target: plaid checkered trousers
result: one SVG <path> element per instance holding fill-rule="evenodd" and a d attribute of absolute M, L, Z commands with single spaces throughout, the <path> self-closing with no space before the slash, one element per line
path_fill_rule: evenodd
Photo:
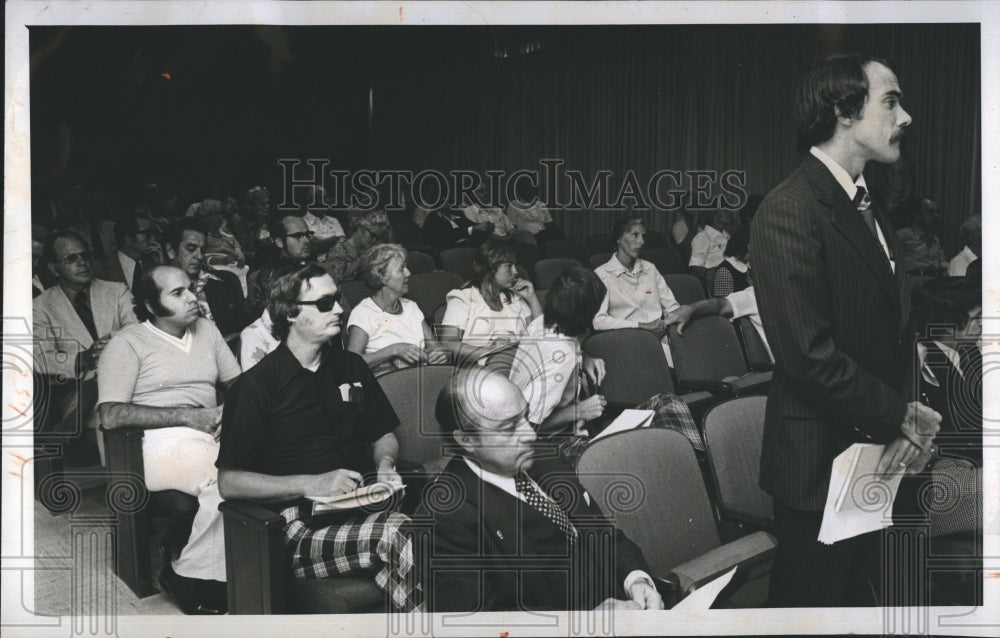
<path fill-rule="evenodd" d="M 362 514 L 335 525 L 312 528 L 304 521 L 304 507 L 293 506 L 283 510 L 281 514 L 287 522 L 284 528 L 284 540 L 292 561 L 293 575 L 297 578 L 322 578 L 350 574 L 361 570 L 376 569 L 375 581 L 379 588 L 387 593 L 394 607 L 400 611 L 423 610 L 422 592 L 418 577 L 418 570 L 414 569 L 414 555 L 411 538 L 400 529 L 410 521 L 406 515 L 387 510 L 366 515 Z"/>

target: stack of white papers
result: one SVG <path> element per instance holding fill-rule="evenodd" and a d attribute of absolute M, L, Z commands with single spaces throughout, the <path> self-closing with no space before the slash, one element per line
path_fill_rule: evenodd
<path fill-rule="evenodd" d="M 652 422 L 654 415 L 654 411 L 650 410 L 644 410 L 626 409 L 610 424 L 598 434 L 593 437 L 592 441 L 595 441 L 606 436 L 620 432 L 643 427 L 648 427 Z"/>
<path fill-rule="evenodd" d="M 829 544 L 892 525 L 892 508 L 903 473 L 896 473 L 886 480 L 876 478 L 875 469 L 886 446 L 860 443 L 851 446 L 834 460 L 826 504 L 818 541 Z"/>

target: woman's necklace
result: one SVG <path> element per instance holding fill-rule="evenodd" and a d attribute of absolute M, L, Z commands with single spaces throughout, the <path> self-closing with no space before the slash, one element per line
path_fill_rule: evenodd
<path fill-rule="evenodd" d="M 393 298 L 391 302 L 387 304 L 385 301 L 376 296 L 373 296 L 373 300 L 379 307 L 382 311 L 391 314 L 400 314 L 402 310 L 401 301 L 399 297 Z"/>

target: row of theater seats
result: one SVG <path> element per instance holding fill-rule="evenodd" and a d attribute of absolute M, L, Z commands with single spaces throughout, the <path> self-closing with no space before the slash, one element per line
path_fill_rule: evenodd
<path fill-rule="evenodd" d="M 678 432 L 657 429 L 629 432 L 604 438 L 589 447 L 580 460 L 579 477 L 601 506 L 642 547 L 657 575 L 673 581 L 682 593 L 734 564 L 746 562 L 747 585 L 732 603 L 738 606 L 760 605 L 773 538 L 755 532 L 769 529 L 770 501 L 757 487 L 756 473 L 763 419 L 764 396 L 734 396 L 764 390 L 767 375 L 744 374 L 735 378 L 701 379 L 681 377 L 679 391 L 694 413 L 704 444 L 702 452 Z M 226 502 L 224 506 L 230 612 L 239 614 L 325 611 L 329 613 L 384 610 L 383 594 L 365 574 L 319 581 L 298 581 L 288 576 L 281 535 L 282 519 L 268 509 L 248 502 Z M 453 450 L 450 438 L 441 432 L 434 418 L 434 403 L 440 389 L 455 369 L 451 366 L 426 366 L 391 371 L 378 378 L 402 422 L 395 432 L 400 444 L 400 468 L 409 487 L 403 511 L 411 511 L 425 485 L 442 469 Z M 606 359 L 607 375 L 601 389 L 609 401 L 609 412 L 634 406 L 654 394 L 674 391 L 675 385 L 658 340 L 648 331 L 628 329 L 595 334 L 583 344 L 586 352 Z M 139 506 L 119 511 L 116 552 L 117 573 L 138 596 L 154 594 L 150 549 L 154 545 L 153 518 L 162 515 L 171 520 L 192 516 L 197 503 L 180 493 L 161 492 L 135 498 Z M 142 429 L 125 428 L 104 432 L 110 476 L 142 477 Z M 695 352 L 706 338 L 714 342 L 711 331 L 694 330 L 679 339 Z M 429 543 L 427 527 L 416 520 L 413 531 L 415 543 Z M 686 348 L 674 348 L 675 363 L 682 372 Z M 629 458 L 629 471 L 621 473 L 621 458 Z M 623 502 L 615 494 L 632 494 Z"/>

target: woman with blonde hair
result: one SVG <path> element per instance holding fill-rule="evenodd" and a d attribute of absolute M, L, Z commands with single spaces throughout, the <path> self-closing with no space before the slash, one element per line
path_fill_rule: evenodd
<path fill-rule="evenodd" d="M 358 270 L 365 284 L 376 291 L 360 302 L 352 311 L 349 318 L 346 349 L 362 356 L 376 374 L 392 369 L 427 363 L 446 363 L 448 354 L 442 350 L 426 350 L 428 345 L 434 343 L 434 337 L 417 303 L 403 297 L 408 291 L 409 270 L 406 266 L 406 250 L 400 244 L 378 244 L 367 249 L 360 257 Z"/>

